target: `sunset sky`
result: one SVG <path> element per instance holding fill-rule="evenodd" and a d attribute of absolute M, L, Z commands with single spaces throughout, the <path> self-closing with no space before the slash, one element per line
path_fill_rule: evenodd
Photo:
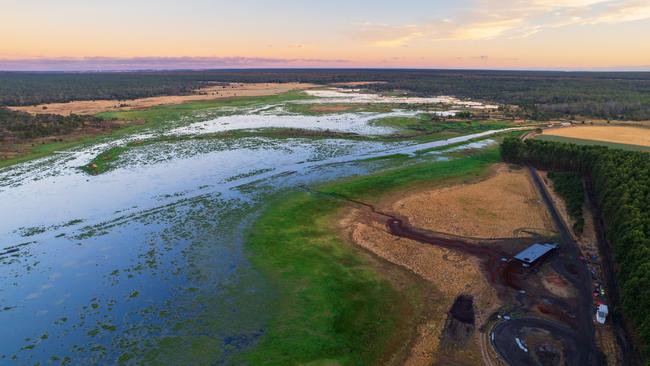
<path fill-rule="evenodd" d="M 405 0 L 242 0 L 232 1 L 212 0 L 121 0 L 103 1 L 81 0 L 1 0 L 0 16 L 0 70 L 39 70 L 246 67 L 406 67 L 429 68 L 576 69 L 650 70 L 650 0 L 624 0 L 614 1 L 592 0 L 469 1 Z"/>

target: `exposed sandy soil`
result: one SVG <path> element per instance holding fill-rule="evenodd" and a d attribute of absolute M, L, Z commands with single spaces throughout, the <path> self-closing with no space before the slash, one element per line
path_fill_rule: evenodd
<path fill-rule="evenodd" d="M 310 110 L 314 112 L 325 113 L 330 113 L 341 112 L 351 110 L 355 108 L 355 106 L 353 105 L 339 105 L 335 104 L 329 105 L 325 104 L 321 104 L 319 105 L 315 105 L 310 107 Z"/>
<path fill-rule="evenodd" d="M 405 268 L 433 284 L 440 293 L 437 303 L 439 311 L 420 324 L 416 340 L 412 343 L 410 355 L 405 364 L 410 365 L 453 364 L 466 365 L 481 364 L 486 356 L 485 351 L 481 349 L 481 333 L 477 330 L 473 336 L 473 341 L 463 347 L 441 347 L 440 341 L 448 311 L 457 297 L 463 294 L 474 296 L 477 328 L 486 323 L 488 316 L 501 306 L 495 290 L 487 281 L 476 259 L 444 248 L 424 245 L 415 241 L 394 236 L 389 233 L 385 225 L 385 217 L 376 215 L 365 209 L 355 209 L 350 211 L 340 223 L 352 242 L 387 261 Z M 376 205 L 380 210 L 396 212 L 417 227 L 459 235 L 479 237 L 509 237 L 521 227 L 534 227 L 552 231 L 552 225 L 542 204 L 537 201 L 537 194 L 525 170 L 514 170 L 503 164 L 497 164 L 487 179 L 474 183 L 462 184 L 449 187 L 436 187 L 387 197 Z M 571 292 L 556 281 L 557 291 L 569 297 Z M 487 357 L 495 361 L 488 353 Z"/>
<path fill-rule="evenodd" d="M 216 85 L 196 90 L 194 94 L 178 96 L 164 96 L 126 100 L 111 100 L 77 101 L 65 103 L 54 103 L 32 106 L 10 107 L 11 109 L 18 110 L 34 114 L 55 114 L 68 115 L 72 113 L 77 114 L 94 114 L 108 111 L 141 109 L 164 104 L 178 104 L 186 102 L 246 96 L 261 96 L 279 94 L 294 90 L 301 90 L 311 88 L 316 85 L 303 83 L 252 83 L 248 84 L 238 83 L 232 83 L 227 85 Z"/>
<path fill-rule="evenodd" d="M 351 209 L 339 223 L 352 242 L 380 258 L 406 269 L 432 284 L 440 294 L 436 300 L 437 311 L 420 323 L 415 340 L 410 343 L 410 355 L 406 360 L 405 365 L 472 365 L 485 363 L 500 364 L 499 360 L 492 352 L 485 334 L 477 330 L 488 321 L 488 317 L 502 305 L 494 288 L 488 283 L 477 259 L 452 250 L 426 245 L 390 234 L 386 225 L 386 217 L 373 213 L 367 209 Z M 378 210 L 396 213 L 415 227 L 457 235 L 488 238 L 520 236 L 527 235 L 520 228 L 534 228 L 545 231 L 555 231 L 543 204 L 538 201 L 538 194 L 526 171 L 503 164 L 496 164 L 484 180 L 444 187 L 421 187 L 416 190 L 388 195 L 375 204 Z M 454 301 L 460 295 L 469 295 L 474 298 L 476 317 L 476 329 L 471 342 L 462 347 L 444 347 L 440 342 L 448 312 Z M 561 297 L 575 298 L 575 290 L 551 268 L 545 268 L 540 274 L 540 286 Z"/>
<path fill-rule="evenodd" d="M 405 365 L 429 365 L 433 362 L 440 362 L 450 354 L 457 355 L 469 365 L 480 363 L 481 357 L 478 342 L 479 332 L 474 333 L 475 342 L 462 349 L 440 349 L 440 338 L 448 312 L 456 297 L 462 294 L 471 294 L 474 298 L 476 309 L 476 320 L 477 326 L 485 322 L 487 318 L 499 305 L 496 293 L 483 276 L 476 261 L 472 258 L 441 248 L 423 245 L 417 242 L 393 236 L 387 232 L 383 220 L 373 217 L 363 210 L 353 210 L 343 222 L 347 223 L 345 228 L 353 242 L 385 260 L 403 267 L 430 282 L 440 291 L 440 296 L 436 301 L 440 311 L 419 324 L 417 336 Z"/>
<path fill-rule="evenodd" d="M 521 229 L 553 231 L 553 226 L 544 206 L 540 201 L 527 173 L 522 169 L 512 169 L 504 164 L 499 164 L 490 178 L 477 183 L 458 185 L 419 192 L 398 200 L 391 205 L 391 210 L 408 219 L 411 224 L 420 228 L 463 236 L 494 238 L 530 235 Z"/>
<path fill-rule="evenodd" d="M 384 84 L 387 82 L 383 81 L 360 81 L 356 82 L 347 82 L 333 83 L 329 85 L 338 86 L 352 86 L 350 87 L 358 86 L 362 86 L 376 84 Z"/>
<path fill-rule="evenodd" d="M 550 135 L 582 139 L 603 141 L 617 143 L 645 146 L 650 146 L 650 129 L 626 126 L 578 126 L 572 127 L 546 130 L 543 134 Z"/>
<path fill-rule="evenodd" d="M 567 298 L 574 297 L 576 293 L 575 289 L 562 277 L 550 269 L 544 268 L 547 273 L 542 273 L 542 277 L 543 276 L 541 281 L 544 287 L 555 296 L 563 298 Z"/>

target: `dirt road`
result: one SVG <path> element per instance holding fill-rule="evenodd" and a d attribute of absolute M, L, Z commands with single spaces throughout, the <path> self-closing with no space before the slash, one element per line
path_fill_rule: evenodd
<path fill-rule="evenodd" d="M 487 278 L 503 298 L 517 299 L 520 305 L 515 305 L 516 311 L 532 315 L 523 315 L 512 320 L 499 323 L 495 328 L 493 345 L 502 358 L 512 365 L 529 365 L 535 362 L 530 352 L 523 350 L 517 343 L 515 339 L 533 331 L 549 333 L 552 339 L 562 342 L 562 349 L 555 352 L 571 365 L 600 365 L 604 363 L 596 344 L 592 316 L 593 311 L 591 297 L 591 277 L 586 265 L 579 260 L 580 252 L 559 214 L 535 169 L 530 167 L 530 173 L 534 183 L 540 194 L 562 239 L 561 254 L 552 262 L 552 266 L 570 282 L 574 285 L 578 292 L 576 303 L 570 303 L 555 296 L 542 288 L 534 286 L 532 273 L 514 261 L 508 260 L 516 253 L 512 250 L 515 240 L 519 246 L 528 244 L 521 238 L 506 238 L 478 241 L 472 238 L 465 238 L 446 235 L 412 227 L 399 218 L 389 215 L 386 224 L 391 234 L 417 241 L 424 244 L 439 246 L 474 256 L 482 263 L 483 270 Z M 550 313 L 553 319 L 542 319 L 533 315 L 530 310 L 536 307 Z"/>

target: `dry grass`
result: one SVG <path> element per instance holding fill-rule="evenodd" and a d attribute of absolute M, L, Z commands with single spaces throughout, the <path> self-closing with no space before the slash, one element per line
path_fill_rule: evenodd
<path fill-rule="evenodd" d="M 544 135 L 558 136 L 571 138 L 601 141 L 650 147 L 650 129 L 644 128 L 625 126 L 579 126 L 574 127 L 545 130 Z"/>
<path fill-rule="evenodd" d="M 324 104 L 322 105 L 315 105 L 310 107 L 309 110 L 313 112 L 322 113 L 331 113 L 342 112 L 354 109 L 356 107 L 352 105 L 336 105 L 338 104 L 328 105 Z"/>
<path fill-rule="evenodd" d="M 164 96 L 126 100 L 111 100 L 77 101 L 65 103 L 54 103 L 31 106 L 9 107 L 12 109 L 27 112 L 33 114 L 58 114 L 62 115 L 77 114 L 94 114 L 111 111 L 142 109 L 164 104 L 177 104 L 194 101 L 219 99 L 223 98 L 261 96 L 280 94 L 293 90 L 300 90 L 314 87 L 314 84 L 298 83 L 252 83 L 248 84 L 238 83 L 232 83 L 224 86 L 216 85 L 196 90 L 194 94 L 178 96 Z"/>
<path fill-rule="evenodd" d="M 510 237 L 519 229 L 526 228 L 553 230 L 552 223 L 543 205 L 539 200 L 536 191 L 525 170 L 513 170 L 504 164 L 498 164 L 492 177 L 480 182 L 427 190 L 413 194 L 396 201 L 390 209 L 407 218 L 412 225 L 430 230 L 464 236 L 489 238 Z"/>
<path fill-rule="evenodd" d="M 330 85 L 337 86 L 348 86 L 352 87 L 359 86 L 363 86 L 375 84 L 384 84 L 387 82 L 383 81 L 358 81 L 356 82 L 345 82 L 333 83 Z"/>
<path fill-rule="evenodd" d="M 416 340 L 412 345 L 410 355 L 404 364 L 409 365 L 429 365 L 452 352 L 456 354 L 471 365 L 481 363 L 481 355 L 478 342 L 478 332 L 475 333 L 475 340 L 462 350 L 441 350 L 439 340 L 443 330 L 448 311 L 456 297 L 462 294 L 470 294 L 475 298 L 477 324 L 482 324 L 499 305 L 496 293 L 486 280 L 480 270 L 478 264 L 474 259 L 449 250 L 431 246 L 426 246 L 414 241 L 396 237 L 387 232 L 383 221 L 371 217 L 366 211 L 353 210 L 346 219 L 341 221 L 353 242 L 388 262 L 401 266 L 433 284 L 441 293 L 436 302 L 437 311 L 419 326 Z"/>
<path fill-rule="evenodd" d="M 440 295 L 436 302 L 437 311 L 420 324 L 417 335 L 405 364 L 414 365 L 446 364 L 450 359 L 460 365 L 471 365 L 483 363 L 478 329 L 474 334 L 474 341 L 461 348 L 453 347 L 441 347 L 440 340 L 448 312 L 457 296 L 464 294 L 474 296 L 477 328 L 501 305 L 494 288 L 488 283 L 475 258 L 453 251 L 390 235 L 385 226 L 385 217 L 377 217 L 366 210 L 354 209 L 340 222 L 352 242 L 386 261 L 405 268 L 430 283 L 439 291 Z M 509 237 L 521 227 L 553 230 L 552 225 L 544 207 L 538 200 L 536 191 L 525 170 L 514 170 L 503 164 L 496 164 L 488 178 L 481 181 L 446 187 L 425 188 L 412 192 L 388 195 L 376 205 L 383 210 L 391 210 L 406 218 L 413 226 L 459 235 L 479 237 Z M 561 289 L 570 296 L 569 290 Z"/>

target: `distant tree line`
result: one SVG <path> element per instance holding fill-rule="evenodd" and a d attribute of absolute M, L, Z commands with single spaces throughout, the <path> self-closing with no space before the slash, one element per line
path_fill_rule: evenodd
<path fill-rule="evenodd" d="M 595 73 L 577 72 L 489 71 L 465 70 L 414 70 L 298 69 L 287 70 L 275 69 L 252 70 L 163 71 L 157 72 L 84 73 L 32 73 L 0 72 L 0 105 L 25 105 L 76 100 L 111 99 L 128 99 L 164 95 L 186 94 L 208 83 L 221 82 L 306 82 L 320 84 L 340 82 L 367 81 L 377 81 L 384 82 L 365 86 L 373 91 L 404 91 L 418 96 L 448 95 L 520 106 L 522 116 L 540 120 L 578 115 L 611 119 L 628 119 L 635 120 L 650 119 L 650 73 L 599 72 Z"/>
<path fill-rule="evenodd" d="M 96 117 L 75 115 L 65 116 L 50 114 L 31 115 L 27 113 L 15 111 L 0 107 L 0 141 L 5 141 L 10 139 L 14 139 L 18 141 L 42 137 L 62 135 L 70 133 L 84 126 L 100 125 L 105 124 L 105 121 Z"/>
<path fill-rule="evenodd" d="M 573 172 L 591 177 L 593 183 L 597 201 L 607 227 L 607 238 L 611 244 L 616 265 L 616 275 L 620 286 L 622 307 L 625 313 L 632 321 L 642 341 L 641 350 L 646 362 L 650 362 L 650 192 L 650 157 L 648 153 L 618 150 L 595 146 L 580 146 L 572 144 L 534 140 L 521 141 L 511 138 L 503 141 L 501 148 L 503 158 L 507 161 L 517 163 L 528 163 L 543 169 L 558 171 Z"/>

